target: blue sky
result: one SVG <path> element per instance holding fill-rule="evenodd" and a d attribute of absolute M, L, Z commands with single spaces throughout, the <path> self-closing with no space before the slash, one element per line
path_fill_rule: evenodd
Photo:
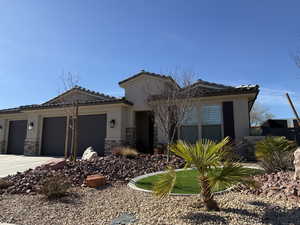
<path fill-rule="evenodd" d="M 292 117 L 293 115 L 284 96 L 284 92 L 290 92 L 300 111 L 300 95 L 298 91 L 300 78 L 300 70 L 295 66 L 291 54 L 300 48 L 300 1 L 262 0 L 236 1 L 204 0 L 163 0 L 159 1 L 133 0 L 100 0 L 68 0 L 34 1 L 0 0 L 0 109 L 43 102 L 57 95 L 62 86 L 59 78 L 63 72 L 70 72 L 79 76 L 81 85 L 87 88 L 113 95 L 122 96 L 122 90 L 118 85 L 118 81 L 138 72 L 142 69 L 153 72 L 161 73 L 174 70 L 178 68 L 183 71 L 191 71 L 197 74 L 197 78 L 210 81 L 234 85 L 245 84 L 257 84 L 261 86 L 260 102 L 270 108 L 271 112 L 278 117 Z"/>

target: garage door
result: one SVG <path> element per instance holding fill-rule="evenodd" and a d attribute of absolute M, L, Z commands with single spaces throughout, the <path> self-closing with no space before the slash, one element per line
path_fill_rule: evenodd
<path fill-rule="evenodd" d="M 84 150 L 90 146 L 92 146 L 96 152 L 100 155 L 104 155 L 104 143 L 106 136 L 106 114 L 103 114 L 99 115 L 88 115 L 80 116 L 79 119 L 78 123 L 79 127 L 78 142 L 79 143 L 78 150 L 78 155 L 82 157 Z"/>
<path fill-rule="evenodd" d="M 27 128 L 27 120 L 19 120 L 15 121 L 10 121 L 9 124 L 9 129 L 8 144 L 7 153 L 10 154 L 24 154 L 24 144 L 26 136 Z"/>
<path fill-rule="evenodd" d="M 66 125 L 67 121 L 66 117 L 53 117 L 49 118 L 44 118 L 43 123 L 42 145 L 42 149 L 41 151 L 42 155 L 57 156 L 64 156 L 65 147 L 66 129 Z"/>

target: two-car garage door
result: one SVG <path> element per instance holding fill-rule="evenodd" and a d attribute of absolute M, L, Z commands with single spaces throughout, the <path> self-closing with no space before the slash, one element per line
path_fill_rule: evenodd
<path fill-rule="evenodd" d="M 99 115 L 87 115 L 79 116 L 78 125 L 79 126 L 78 133 L 78 155 L 81 156 L 84 151 L 87 147 L 92 146 L 96 152 L 97 151 L 99 155 L 104 155 L 104 143 L 106 135 L 106 114 Z M 59 156 L 63 156 L 65 152 L 65 146 L 67 130 L 67 121 L 66 117 L 52 117 L 48 118 L 44 118 L 43 124 L 42 145 L 42 150 L 41 154 L 44 155 Z M 70 146 L 70 136 L 68 145 Z"/>

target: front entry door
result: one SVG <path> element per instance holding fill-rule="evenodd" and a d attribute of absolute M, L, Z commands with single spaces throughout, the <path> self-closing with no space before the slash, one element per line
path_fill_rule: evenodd
<path fill-rule="evenodd" d="M 148 153 L 153 153 L 154 133 L 154 117 L 152 112 L 150 111 L 138 111 L 140 112 L 136 112 L 135 116 L 136 124 L 136 145 L 137 149 L 139 152 Z"/>

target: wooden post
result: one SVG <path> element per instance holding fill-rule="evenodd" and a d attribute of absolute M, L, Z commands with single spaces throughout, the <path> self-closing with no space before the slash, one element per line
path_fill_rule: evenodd
<path fill-rule="evenodd" d="M 294 105 L 288 93 L 286 93 L 287 98 L 290 105 L 294 113 L 300 127 L 300 119 L 295 107 L 294 106 Z"/>

